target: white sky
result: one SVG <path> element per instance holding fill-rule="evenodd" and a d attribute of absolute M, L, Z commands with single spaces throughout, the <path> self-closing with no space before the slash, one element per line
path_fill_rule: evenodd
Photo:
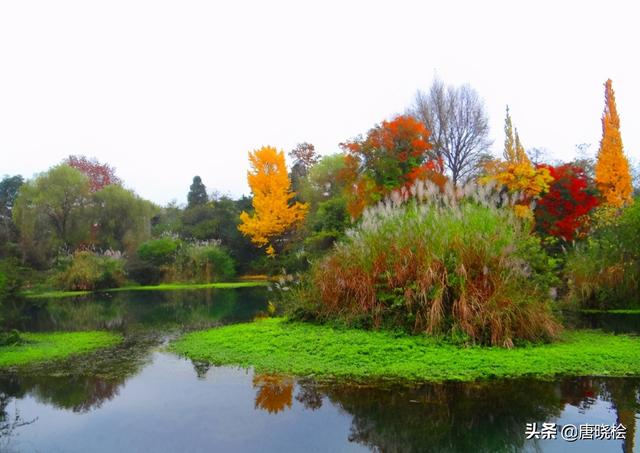
<path fill-rule="evenodd" d="M 632 161 L 640 158 L 640 73 L 638 61 L 639 30 L 634 2 L 537 1 L 339 2 L 263 2 L 164 1 L 160 0 L 58 1 L 0 0 L 0 174 L 20 174 L 31 177 L 74 153 L 93 156 L 114 166 L 127 185 L 154 202 L 184 201 L 193 176 L 199 174 L 208 188 L 236 195 L 249 192 L 246 182 L 247 151 L 269 144 L 288 151 L 298 142 L 309 141 L 324 155 L 339 151 L 338 143 L 365 132 L 376 123 L 406 109 L 418 88 L 427 89 L 436 73 L 448 84 L 470 83 L 485 100 L 496 154 L 502 148 L 504 111 L 507 102 L 525 147 L 546 147 L 555 159 L 571 159 L 577 143 L 590 142 L 595 153 L 601 133 L 604 81 L 613 78 L 625 150 Z"/>

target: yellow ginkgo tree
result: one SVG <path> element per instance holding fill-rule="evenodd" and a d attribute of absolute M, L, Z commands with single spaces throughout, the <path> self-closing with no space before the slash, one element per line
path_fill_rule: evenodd
<path fill-rule="evenodd" d="M 602 119 L 602 127 L 603 133 L 595 167 L 595 181 L 605 204 L 617 208 L 632 202 L 632 179 L 627 158 L 624 154 L 620 131 L 620 121 L 617 111 L 614 92 L 612 88 L 612 82 L 609 78 L 605 84 L 605 107 Z"/>
<path fill-rule="evenodd" d="M 507 189 L 509 193 L 521 193 L 522 199 L 513 208 L 519 217 L 533 219 L 533 213 L 530 207 L 530 203 L 548 190 L 553 178 L 547 168 L 536 168 L 529 159 L 520 140 L 517 129 L 514 130 L 508 106 L 505 121 L 505 141 L 503 155 L 504 160 L 491 161 L 486 167 L 487 175 L 481 178 L 481 182 L 494 181 Z"/>
<path fill-rule="evenodd" d="M 308 208 L 306 204 L 297 202 L 292 203 L 295 193 L 291 191 L 291 184 L 286 167 L 284 153 L 272 147 L 266 146 L 249 153 L 249 157 L 251 168 L 247 176 L 253 196 L 252 204 L 255 212 L 251 215 L 243 211 L 240 215 L 241 224 L 237 227 L 243 234 L 250 237 L 253 243 L 260 247 L 266 247 L 266 253 L 271 256 L 276 254 L 275 241 L 289 230 L 304 220 Z"/>

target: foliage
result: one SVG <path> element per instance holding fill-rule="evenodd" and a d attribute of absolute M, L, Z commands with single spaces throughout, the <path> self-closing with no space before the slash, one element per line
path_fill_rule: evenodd
<path fill-rule="evenodd" d="M 267 255 L 272 255 L 276 253 L 277 238 L 304 220 L 305 215 L 308 209 L 308 205 L 297 202 L 293 204 L 289 203 L 295 194 L 290 191 L 290 181 L 286 171 L 285 161 L 283 151 L 278 152 L 274 147 L 264 147 L 248 154 L 252 169 L 248 172 L 248 182 L 253 194 L 252 204 L 254 209 L 253 216 L 244 211 L 240 215 L 241 224 L 237 227 L 242 233 L 250 237 L 253 243 L 260 247 L 266 247 Z"/>
<path fill-rule="evenodd" d="M 73 255 L 68 263 L 63 263 L 64 270 L 60 271 L 56 278 L 58 288 L 65 290 L 93 291 L 99 289 L 116 288 L 125 284 L 124 265 L 123 260 L 106 255 L 99 255 L 86 251 L 78 251 Z"/>
<path fill-rule="evenodd" d="M 441 159 L 451 177 L 453 184 L 463 183 L 474 175 L 483 159 L 488 153 L 488 149 L 491 143 L 488 137 L 489 133 L 489 121 L 482 101 L 475 90 L 468 85 L 458 87 L 452 86 L 445 87 L 444 83 L 436 78 L 428 92 L 418 91 L 411 111 L 425 126 L 430 133 L 429 139 L 434 153 Z"/>
<path fill-rule="evenodd" d="M 403 115 L 377 125 L 368 132 L 366 139 L 360 137 L 340 145 L 346 151 L 345 166 L 341 176 L 347 181 L 348 210 L 353 218 L 358 218 L 366 207 L 378 202 L 395 190 L 410 187 L 416 180 L 429 178 L 442 186 L 446 179 L 443 175 L 443 164 L 431 150 L 428 131 L 423 124 L 410 115 Z"/>
<path fill-rule="evenodd" d="M 314 144 L 304 142 L 298 144 L 294 149 L 289 152 L 289 156 L 293 159 L 293 163 L 290 174 L 292 186 L 296 192 L 299 192 L 302 179 L 306 177 L 312 167 L 319 161 L 319 157 L 315 150 Z"/>
<path fill-rule="evenodd" d="M 176 254 L 181 242 L 176 239 L 168 237 L 162 237 L 164 238 L 150 240 L 140 245 L 137 251 L 139 258 L 145 261 L 158 266 L 171 263 L 175 261 Z"/>
<path fill-rule="evenodd" d="M 522 218 L 533 219 L 533 213 L 530 207 L 531 203 L 548 190 L 553 179 L 546 167 L 534 167 L 528 157 L 520 140 L 517 130 L 514 130 L 508 106 L 505 121 L 505 141 L 503 154 L 504 160 L 496 160 L 488 162 L 485 169 L 486 175 L 479 180 L 483 183 L 494 182 L 505 188 L 509 194 L 518 194 L 521 198 L 514 206 L 515 214 Z"/>
<path fill-rule="evenodd" d="M 150 226 L 151 220 L 158 210 L 152 203 L 141 198 L 132 191 L 113 184 L 93 193 L 92 200 L 93 237 L 90 241 L 102 249 L 107 249 L 134 252 L 139 244 L 150 238 Z"/>
<path fill-rule="evenodd" d="M 204 283 L 228 280 L 235 276 L 235 270 L 233 260 L 225 250 L 214 244 L 208 244 L 186 244 L 181 247 L 178 252 L 175 263 L 167 270 L 167 274 L 163 277 L 166 281 L 195 282 Z"/>
<path fill-rule="evenodd" d="M 558 343 L 523 347 L 510 350 L 482 347 L 462 347 L 441 342 L 425 336 L 412 336 L 396 331 L 367 331 L 308 323 L 288 322 L 282 319 L 268 319 L 249 323 L 237 324 L 188 334 L 170 345 L 171 349 L 192 359 L 204 361 L 218 365 L 237 365 L 254 368 L 257 372 L 282 373 L 304 376 L 366 380 L 386 378 L 416 381 L 441 381 L 445 380 L 468 381 L 498 377 L 509 378 L 524 376 L 550 377 L 560 374 L 573 376 L 592 375 L 626 376 L 640 374 L 640 357 L 637 353 L 640 339 L 633 336 L 607 334 L 597 331 L 566 331 Z"/>
<path fill-rule="evenodd" d="M 609 78 L 605 84 L 605 107 L 602 119 L 602 128 L 603 132 L 595 168 L 595 177 L 597 186 L 605 203 L 618 207 L 631 202 L 633 189 L 629 163 L 624 153 L 620 132 L 620 120 L 617 112 L 614 92 L 612 88 L 612 82 Z"/>
<path fill-rule="evenodd" d="M 308 174 L 301 184 L 301 198 L 309 204 L 309 213 L 306 220 L 306 224 L 302 236 L 303 249 L 310 259 L 331 247 L 335 241 L 341 237 L 346 229 L 351 223 L 350 215 L 347 210 L 346 183 L 345 179 L 341 177 L 345 167 L 345 154 L 334 154 L 322 157 L 318 163 L 312 166 Z M 288 267 L 288 271 L 297 270 Z"/>
<path fill-rule="evenodd" d="M 589 187 L 587 176 L 582 168 L 568 164 L 553 166 L 541 164 L 537 168 L 546 168 L 553 180 L 547 193 L 538 200 L 535 211 L 536 226 L 539 232 L 561 238 L 566 241 L 571 241 L 576 237 L 584 237 L 588 229 L 588 215 L 598 204 L 598 199 Z"/>
<path fill-rule="evenodd" d="M 161 282 L 184 282 L 207 283 L 227 280 L 235 276 L 235 263 L 227 251 L 214 242 L 187 243 L 171 238 L 162 238 L 143 243 L 138 250 L 139 262 L 133 261 L 127 269 L 129 275 L 135 280 L 144 284 L 151 284 Z"/>
<path fill-rule="evenodd" d="M 294 165 L 300 164 L 307 171 L 319 161 L 318 153 L 317 155 L 314 145 L 310 143 L 304 142 L 298 144 L 293 150 L 289 152 L 289 156 L 294 160 Z"/>
<path fill-rule="evenodd" d="M 304 298 L 318 301 L 314 316 L 320 319 L 338 319 L 349 324 L 375 327 L 398 326 L 412 331 L 451 336 L 462 335 L 477 343 L 510 347 L 518 340 L 539 341 L 553 339 L 561 328 L 551 315 L 547 302 L 554 264 L 541 248 L 539 240 L 529 235 L 527 226 L 513 217 L 510 209 L 495 208 L 497 197 L 472 186 L 453 188 L 448 184 L 446 194 L 439 195 L 439 189 L 433 184 L 416 184 L 413 190 L 416 197 L 404 204 L 399 196 L 376 208 L 366 211 L 361 225 L 347 234 L 327 257 L 314 265 L 311 274 L 311 283 Z"/>
<path fill-rule="evenodd" d="M 188 208 L 192 208 L 192 207 L 206 204 L 208 202 L 208 198 L 205 185 L 202 182 L 200 176 L 194 176 L 193 181 L 191 185 L 187 196 L 188 204 Z"/>
<path fill-rule="evenodd" d="M 23 284 L 23 279 L 19 269 L 19 264 L 16 259 L 2 259 L 0 262 L 0 306 L 1 306 L 19 297 Z"/>
<path fill-rule="evenodd" d="M 635 202 L 623 210 L 621 215 L 615 217 L 610 213 L 604 216 L 606 221 L 600 220 L 599 228 L 591 235 L 585 243 L 578 246 L 568 257 L 565 270 L 569 288 L 568 298 L 582 307 L 604 309 L 639 307 L 640 301 L 640 203 Z"/>
<path fill-rule="evenodd" d="M 20 232 L 20 244 L 24 258 L 36 264 L 45 264 L 61 247 L 74 248 L 87 241 L 89 234 L 87 219 L 87 206 L 89 202 L 89 179 L 78 170 L 67 165 L 58 165 L 22 185 L 13 207 L 13 219 Z"/>
<path fill-rule="evenodd" d="M 90 332 L 64 332 L 42 333 L 26 333 L 20 334 L 24 337 L 25 343 L 20 345 L 5 346 L 0 349 L 0 368 L 19 366 L 46 361 L 62 359 L 72 355 L 84 353 L 112 346 L 122 341 L 122 337 L 115 333 L 100 331 Z"/>
<path fill-rule="evenodd" d="M 85 156 L 77 156 L 71 155 L 63 163 L 78 170 L 88 178 L 89 182 L 89 190 L 92 192 L 96 192 L 111 184 L 119 185 L 123 183 L 115 174 L 115 169 L 107 164 L 99 163 L 96 158 L 88 158 Z"/>
<path fill-rule="evenodd" d="M 23 178 L 18 175 L 13 176 L 5 176 L 0 182 L 0 257 L 4 256 L 13 255 L 13 245 L 17 239 L 17 230 L 12 218 L 12 211 L 19 189 L 24 182 Z"/>

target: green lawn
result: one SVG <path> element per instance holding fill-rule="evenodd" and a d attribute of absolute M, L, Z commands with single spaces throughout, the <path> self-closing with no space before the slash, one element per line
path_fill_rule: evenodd
<path fill-rule="evenodd" d="M 486 378 L 529 376 L 550 377 L 558 374 L 612 376 L 640 375 L 640 337 L 606 334 L 599 331 L 566 331 L 558 343 L 509 349 L 486 347 L 461 347 L 444 343 L 422 336 L 413 336 L 392 332 L 334 328 L 327 326 L 285 321 L 281 319 L 269 319 L 250 323 L 232 325 L 188 334 L 170 345 L 170 349 L 189 358 L 224 365 L 253 366 L 256 371 L 333 378 L 370 379 L 400 379 L 416 381 L 470 380 Z"/>
<path fill-rule="evenodd" d="M 107 289 L 95 291 L 96 293 L 103 292 L 137 291 L 170 290 L 182 290 L 205 289 L 209 288 L 230 289 L 261 286 L 265 286 L 269 283 L 265 281 L 245 281 L 241 282 L 229 282 L 215 283 L 193 284 L 182 284 L 178 283 L 174 284 L 146 285 L 127 286 L 118 288 Z M 26 292 L 25 296 L 29 298 L 60 298 L 87 295 L 93 293 L 90 291 L 47 291 L 43 292 Z"/>
<path fill-rule="evenodd" d="M 21 333 L 20 335 L 26 342 L 17 346 L 0 346 L 0 368 L 27 364 L 64 358 L 72 355 L 89 352 L 98 349 L 114 345 L 122 341 L 122 336 L 109 332 L 97 331 L 89 332 L 65 332 L 43 333 Z"/>

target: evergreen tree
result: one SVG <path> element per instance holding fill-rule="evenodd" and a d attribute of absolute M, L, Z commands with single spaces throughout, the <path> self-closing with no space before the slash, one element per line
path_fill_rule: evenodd
<path fill-rule="evenodd" d="M 188 209 L 196 206 L 205 205 L 208 201 L 208 197 L 206 192 L 206 188 L 199 176 L 195 176 L 189 190 L 188 197 Z"/>
<path fill-rule="evenodd" d="M 595 180 L 604 202 L 615 207 L 620 207 L 632 201 L 632 179 L 628 160 L 624 154 L 620 131 L 620 120 L 617 112 L 614 92 L 612 88 L 612 82 L 609 78 L 605 83 L 605 107 L 602 119 L 602 125 L 603 135 L 600 143 L 595 170 Z"/>

